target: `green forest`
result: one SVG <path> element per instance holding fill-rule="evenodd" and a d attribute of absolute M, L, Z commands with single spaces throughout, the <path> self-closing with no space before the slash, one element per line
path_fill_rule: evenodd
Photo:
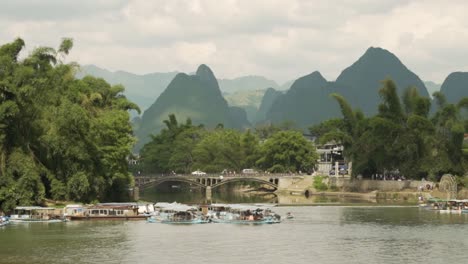
<path fill-rule="evenodd" d="M 360 174 L 368 177 L 376 172 L 381 174 L 385 171 L 399 170 L 401 174 L 408 178 L 416 179 L 427 178 L 437 181 L 445 172 L 460 176 L 464 175 L 467 168 L 467 158 L 468 150 L 464 144 L 464 134 L 468 127 L 465 110 L 468 106 L 468 98 L 463 98 L 456 104 L 449 104 L 442 93 L 436 92 L 434 96 L 436 105 L 432 106 L 430 99 L 419 95 L 416 88 L 410 87 L 405 90 L 402 98 L 398 97 L 396 84 L 390 79 L 382 81 L 382 86 L 379 91 L 381 98 L 377 114 L 371 117 L 367 117 L 359 110 L 352 109 L 345 99 L 337 94 L 332 94 L 340 106 L 343 118 L 339 119 L 332 119 L 310 128 L 311 132 L 318 136 L 322 143 L 334 140 L 344 145 L 344 153 L 348 160 L 353 162 L 353 177 Z"/>
<path fill-rule="evenodd" d="M 290 130 L 285 126 L 266 125 L 257 127 L 254 132 L 247 130 L 243 132 L 231 129 L 225 129 L 221 123 L 214 129 L 207 129 L 202 125 L 194 126 L 189 118 L 180 125 L 175 115 L 170 115 L 168 120 L 164 120 L 166 127 L 157 135 L 153 135 L 151 142 L 145 145 L 140 152 L 141 158 L 141 166 L 135 170 L 142 170 L 146 173 L 189 173 L 195 170 L 200 170 L 210 173 L 219 173 L 223 171 L 239 172 L 246 168 L 255 168 L 260 171 L 266 171 L 274 173 L 293 172 L 312 172 L 318 157 L 316 153 L 314 144 L 306 139 L 300 131 Z"/>
<path fill-rule="evenodd" d="M 20 59 L 20 53 L 25 47 L 25 43 L 21 38 L 0 47 L 0 210 L 9 211 L 17 205 L 26 205 L 41 204 L 46 199 L 88 202 L 95 201 L 118 201 L 127 199 L 128 188 L 132 183 L 132 177 L 128 171 L 127 158 L 135 141 L 129 119 L 128 109 L 138 110 L 138 106 L 128 101 L 122 94 L 124 86 L 111 86 L 103 80 L 91 77 L 76 79 L 77 64 L 63 62 L 73 46 L 72 39 L 63 39 L 58 49 L 43 47 L 36 48 L 25 57 Z"/>
<path fill-rule="evenodd" d="M 444 174 L 465 175 L 468 150 L 463 144 L 465 131 L 468 127 L 468 123 L 464 117 L 464 108 L 468 107 L 468 98 L 464 98 L 457 104 L 448 104 L 441 92 L 434 93 L 436 106 L 432 107 L 430 99 L 419 94 L 415 87 L 406 89 L 401 99 L 398 95 L 396 84 L 391 80 L 384 80 L 380 90 L 381 102 L 378 106 L 378 114 L 367 118 L 360 110 L 354 110 L 340 94 L 331 94 L 341 109 L 343 118 L 331 119 L 309 128 L 311 134 L 317 136 L 319 145 L 333 141 L 344 145 L 345 158 L 353 163 L 353 177 L 360 175 L 368 179 L 373 174 L 382 174 L 386 171 L 397 171 L 409 179 L 429 178 L 436 181 Z M 240 172 L 243 168 L 254 168 L 258 170 L 278 173 L 289 172 L 296 173 L 300 171 L 310 173 L 313 169 L 317 159 L 314 144 L 305 139 L 302 133 L 287 126 L 263 125 L 244 132 L 228 129 L 219 126 L 215 129 L 206 129 L 202 126 L 193 126 L 190 120 L 180 125 L 175 116 L 171 115 L 164 122 L 166 126 L 159 135 L 152 135 L 152 141 L 144 146 L 141 152 L 141 165 L 135 169 L 150 173 L 189 173 L 196 170 L 214 173 L 219 173 L 224 170 Z"/>

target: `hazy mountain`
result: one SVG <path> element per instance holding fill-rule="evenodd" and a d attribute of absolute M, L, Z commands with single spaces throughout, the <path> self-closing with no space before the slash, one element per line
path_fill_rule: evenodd
<path fill-rule="evenodd" d="M 440 91 L 441 85 L 442 84 L 438 84 L 431 81 L 425 81 L 424 83 L 426 87 L 428 92 L 432 99 L 432 94 L 435 92 Z"/>
<path fill-rule="evenodd" d="M 313 124 L 315 124 L 337 115 L 338 113 L 336 104 L 329 96 L 330 90 L 327 86 L 328 84 L 325 78 L 317 71 L 297 79 L 292 85 L 290 89 L 283 95 L 278 96 L 271 106 L 266 115 L 266 120 L 276 123 L 280 123 L 286 121 L 292 121 L 297 127 L 306 128 Z"/>
<path fill-rule="evenodd" d="M 113 72 L 93 65 L 84 65 L 77 74 L 78 79 L 87 75 L 91 75 L 102 78 L 112 84 L 120 84 L 124 85 L 126 89 L 125 94 L 129 99 L 139 105 L 143 112 L 151 105 L 167 86 L 178 72 L 158 73 L 154 73 L 142 75 L 135 74 L 123 71 L 117 71 Z M 224 94 L 229 96 L 228 100 L 232 106 L 239 106 L 243 108 L 247 111 L 249 116 L 255 115 L 264 92 L 268 87 L 272 87 L 282 89 L 288 89 L 292 81 L 288 82 L 280 86 L 274 81 L 261 76 L 244 76 L 232 79 L 219 79 L 218 84 L 220 89 Z"/>
<path fill-rule="evenodd" d="M 412 86 L 416 87 L 421 96 L 430 97 L 424 84 L 417 75 L 410 71 L 395 55 L 384 49 L 371 47 L 353 64 L 342 72 L 332 86 L 334 90 L 344 96 L 352 106 L 360 108 L 365 114 L 370 115 L 377 113 L 377 108 L 381 100 L 377 92 L 381 87 L 381 81 L 387 78 L 391 79 L 396 83 L 400 96 L 407 87 Z"/>
<path fill-rule="evenodd" d="M 318 71 L 309 75 L 302 77 L 295 81 L 287 93 L 278 97 L 266 114 L 266 119 L 273 122 L 278 123 L 286 121 L 292 121 L 299 127 L 305 128 L 309 126 L 331 118 L 341 116 L 337 102 L 329 96 L 332 93 L 338 93 L 345 97 L 348 102 L 355 108 L 360 108 L 365 114 L 370 115 L 377 113 L 378 105 L 381 101 L 378 91 L 381 87 L 381 81 L 387 78 L 391 78 L 397 85 L 400 96 L 406 88 L 414 85 L 422 96 L 430 97 L 424 84 L 417 75 L 410 71 L 395 55 L 384 49 L 371 47 L 353 64 L 344 70 L 339 76 L 335 82 L 327 82 Z"/>
<path fill-rule="evenodd" d="M 246 111 L 248 120 L 252 122 L 255 120 L 260 104 L 265 93 L 266 89 L 259 89 L 257 90 L 239 90 L 232 93 L 223 92 L 224 97 L 230 106 L 234 106 L 243 108 Z"/>
<path fill-rule="evenodd" d="M 125 93 L 126 97 L 139 106 L 142 112 L 148 108 L 167 86 L 178 72 L 158 73 L 154 73 L 142 75 L 139 75 L 123 71 L 118 71 L 112 72 L 98 67 L 94 65 L 86 65 L 81 67 L 81 71 L 77 73 L 77 77 L 81 78 L 86 75 L 90 75 L 102 78 L 111 84 L 122 84 L 125 88 Z"/>
<path fill-rule="evenodd" d="M 294 82 L 296 81 L 294 80 L 290 80 L 286 82 L 280 86 L 278 90 L 289 90 Z"/>
<path fill-rule="evenodd" d="M 221 91 L 229 93 L 233 93 L 239 91 L 265 90 L 269 87 L 273 87 L 276 88 L 280 86 L 274 81 L 261 76 L 244 76 L 232 79 L 220 79 L 218 80 Z"/>
<path fill-rule="evenodd" d="M 266 120 L 266 116 L 271 107 L 274 102 L 279 96 L 283 94 L 281 91 L 278 91 L 272 88 L 268 88 L 265 92 L 263 97 L 262 98 L 259 108 L 253 123 L 262 122 Z"/>
<path fill-rule="evenodd" d="M 442 85 L 440 91 L 446 96 L 447 102 L 452 103 L 457 103 L 464 97 L 468 97 L 468 72 L 453 72 L 447 76 Z"/>
<path fill-rule="evenodd" d="M 184 73 L 177 74 L 167 87 L 156 100 L 144 113 L 138 125 L 139 129 L 135 131 L 139 140 L 135 149 L 138 150 L 149 141 L 149 135 L 158 133 L 164 127 L 163 120 L 166 120 L 170 114 L 175 114 L 179 122 L 185 122 L 186 118 L 190 118 L 194 124 L 203 124 L 207 127 L 214 127 L 221 122 L 226 128 L 242 128 L 250 125 L 246 118 L 246 115 L 241 108 L 230 108 L 222 95 L 217 81 L 211 69 L 204 65 L 200 65 L 195 75 L 188 75 Z"/>

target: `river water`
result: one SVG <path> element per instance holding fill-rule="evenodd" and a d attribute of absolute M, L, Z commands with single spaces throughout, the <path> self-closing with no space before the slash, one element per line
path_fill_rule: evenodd
<path fill-rule="evenodd" d="M 90 221 L 47 224 L 12 224 L 0 228 L 0 263 L 231 263 L 236 264 L 259 263 L 329 263 L 333 264 L 368 263 L 467 263 L 468 253 L 468 214 L 442 214 L 411 207 L 365 206 L 278 206 L 273 210 L 283 216 L 288 212 L 292 212 L 296 218 L 272 225 L 241 225 L 219 224 L 187 225 L 152 224 L 141 221 L 130 222 L 122 221 Z"/>

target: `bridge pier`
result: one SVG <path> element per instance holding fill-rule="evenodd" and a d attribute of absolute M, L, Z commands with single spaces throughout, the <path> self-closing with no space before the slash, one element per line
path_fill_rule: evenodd
<path fill-rule="evenodd" d="M 207 186 L 205 190 L 205 197 L 207 201 L 211 201 L 212 195 L 212 191 L 211 186 Z"/>

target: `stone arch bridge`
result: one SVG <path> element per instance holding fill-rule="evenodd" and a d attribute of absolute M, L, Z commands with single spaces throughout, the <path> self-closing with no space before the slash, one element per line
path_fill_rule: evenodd
<path fill-rule="evenodd" d="M 211 198 L 211 190 L 227 183 L 251 181 L 261 183 L 269 186 L 273 188 L 277 191 L 287 191 L 302 192 L 312 185 L 312 176 L 303 174 L 231 174 L 227 175 L 211 174 L 202 175 L 180 174 L 175 174 L 157 175 L 153 175 L 135 176 L 135 185 L 141 189 L 152 187 L 168 181 L 189 183 L 193 186 L 198 186 L 206 191 L 207 200 Z"/>

